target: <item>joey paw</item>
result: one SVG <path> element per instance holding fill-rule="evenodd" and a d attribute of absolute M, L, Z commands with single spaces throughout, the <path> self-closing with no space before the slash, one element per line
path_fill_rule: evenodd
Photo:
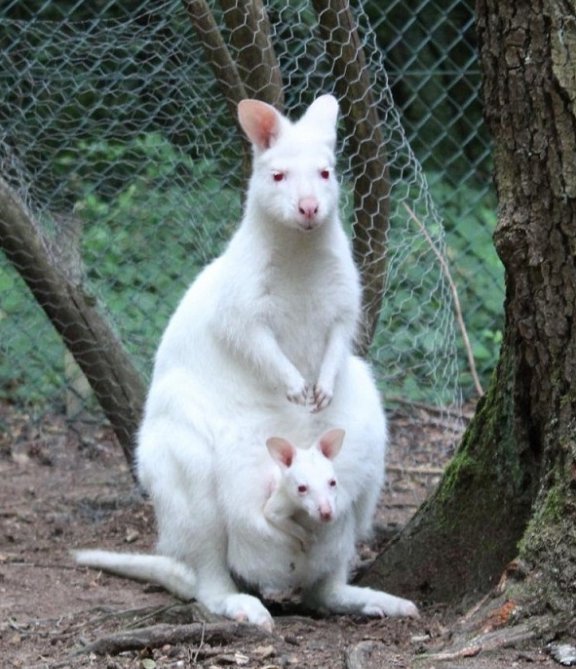
<path fill-rule="evenodd" d="M 292 535 L 290 543 L 291 549 L 294 553 L 306 553 L 309 547 L 310 542 L 308 537 L 296 536 Z"/>
<path fill-rule="evenodd" d="M 310 543 L 309 537 L 307 535 L 305 536 L 290 534 L 290 550 L 294 553 L 306 553 L 309 547 Z"/>

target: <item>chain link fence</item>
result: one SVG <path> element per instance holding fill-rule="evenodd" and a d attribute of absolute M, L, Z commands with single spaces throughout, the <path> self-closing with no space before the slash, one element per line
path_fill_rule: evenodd
<path fill-rule="evenodd" d="M 147 379 L 158 340 L 181 295 L 201 267 L 220 252 L 240 218 L 247 159 L 226 86 L 212 57 L 224 43 L 248 92 L 252 90 L 249 52 L 257 47 L 260 61 L 274 60 L 284 109 L 295 117 L 319 92 L 339 93 L 353 63 L 360 64 L 379 117 L 376 138 L 385 157 L 383 171 L 372 183 L 390 192 L 388 214 L 366 212 L 371 190 L 358 197 L 359 182 L 366 181 L 358 140 L 357 99 L 344 106 L 340 143 L 343 210 L 365 278 L 375 266 L 382 281 L 370 357 L 387 398 L 448 405 L 475 394 L 470 365 L 471 351 L 483 384 L 495 362 L 501 328 L 502 274 L 491 243 L 496 200 L 490 188 L 490 149 L 482 123 L 479 99 L 480 76 L 475 56 L 471 0 L 443 4 L 432 1 L 365 2 L 354 9 L 358 41 L 343 42 L 335 28 L 328 30 L 318 2 L 271 0 L 266 6 L 266 23 L 255 32 L 249 16 L 239 24 L 238 9 L 246 3 L 223 0 L 199 12 L 200 2 L 172 0 L 110 2 L 7 0 L 0 11 L 0 175 L 25 203 L 56 263 L 105 312 L 143 378 Z M 60 338 L 12 264 L 3 256 L 0 261 L 0 398 L 28 406 L 39 415 L 48 410 L 66 411 L 70 419 L 100 419 L 91 391 Z M 458 289 L 461 311 L 471 343 L 467 351 L 457 317 L 454 286 Z M 347 48 L 358 49 L 350 55 L 348 73 L 334 67 Z M 260 34 L 268 34 L 269 54 L 257 43 Z M 209 32 L 206 21 L 212 21 L 218 32 Z M 378 235 L 386 228 L 385 247 Z"/>

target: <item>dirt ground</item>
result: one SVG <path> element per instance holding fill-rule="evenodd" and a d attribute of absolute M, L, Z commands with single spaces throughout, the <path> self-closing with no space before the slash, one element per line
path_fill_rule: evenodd
<path fill-rule="evenodd" d="M 0 667 L 26 669 L 100 667 L 105 669 L 206 668 L 245 667 L 249 669 L 369 669 L 384 668 L 461 669 L 559 667 L 541 648 L 521 646 L 479 653 L 474 648 L 457 653 L 439 653 L 444 639 L 448 638 L 454 611 L 423 607 L 420 620 L 370 619 L 348 616 L 317 617 L 291 603 L 269 603 L 277 624 L 271 636 L 251 626 L 211 620 L 193 606 L 185 606 L 160 589 L 73 565 L 68 552 L 73 547 L 107 546 L 122 550 L 151 551 L 155 542 L 152 509 L 136 490 L 125 462 L 108 428 L 95 425 L 72 429 L 61 416 L 47 416 L 39 423 L 10 406 L 0 404 Z M 388 482 L 378 509 L 376 543 L 360 547 L 361 560 L 370 560 L 391 534 L 402 526 L 434 487 L 450 454 L 459 427 L 449 418 L 421 408 L 408 414 L 400 404 L 391 415 L 392 439 L 388 462 Z"/>

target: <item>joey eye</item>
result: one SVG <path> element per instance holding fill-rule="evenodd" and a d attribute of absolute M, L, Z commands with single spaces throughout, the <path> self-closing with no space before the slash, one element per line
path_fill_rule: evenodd
<path fill-rule="evenodd" d="M 330 172 L 328 169 L 324 169 L 320 171 L 320 175 L 322 179 L 327 180 L 330 178 Z"/>
<path fill-rule="evenodd" d="M 272 177 L 275 182 L 280 182 L 285 179 L 285 174 L 282 172 L 276 171 L 272 173 Z"/>
<path fill-rule="evenodd" d="M 299 494 L 303 495 L 307 493 L 308 491 L 308 486 L 306 485 L 299 485 L 297 489 Z"/>
<path fill-rule="evenodd" d="M 332 488 L 336 487 L 337 485 L 337 483 L 335 479 L 331 479 L 329 482 L 329 486 Z"/>

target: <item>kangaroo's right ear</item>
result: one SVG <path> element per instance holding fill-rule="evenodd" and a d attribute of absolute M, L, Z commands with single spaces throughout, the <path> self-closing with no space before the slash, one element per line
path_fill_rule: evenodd
<path fill-rule="evenodd" d="M 272 437 L 267 440 L 266 445 L 270 454 L 274 460 L 284 468 L 289 468 L 292 464 L 295 453 L 295 448 L 288 440 L 278 437 Z"/>
<path fill-rule="evenodd" d="M 277 140 L 280 134 L 282 124 L 284 119 L 280 113 L 270 105 L 261 101 L 250 99 L 246 99 L 239 102 L 238 107 L 238 119 L 241 126 L 251 143 L 258 149 L 263 151 L 271 147 Z"/>
<path fill-rule="evenodd" d="M 337 456 L 341 449 L 345 434 L 345 430 L 338 428 L 334 428 L 323 434 L 318 442 L 318 447 L 324 456 L 330 460 L 332 460 Z"/>

